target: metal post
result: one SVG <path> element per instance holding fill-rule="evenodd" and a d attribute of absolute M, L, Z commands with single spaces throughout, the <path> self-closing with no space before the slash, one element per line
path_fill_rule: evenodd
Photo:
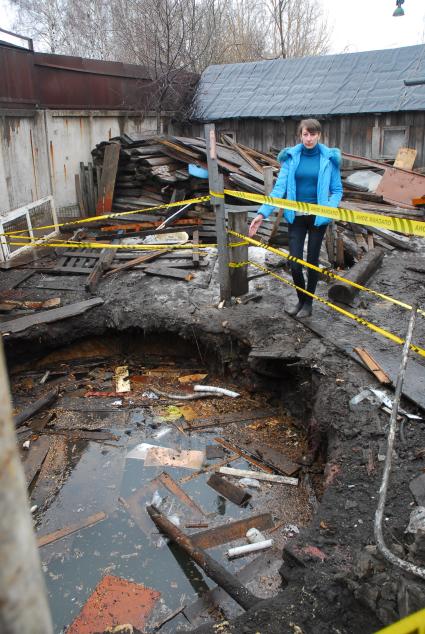
<path fill-rule="evenodd" d="M 248 265 L 230 268 L 231 294 L 234 297 L 242 296 L 248 292 Z M 229 229 L 241 234 L 247 235 L 247 211 L 228 211 L 228 217 Z M 231 248 L 230 253 L 231 262 L 236 264 L 248 261 L 248 244 Z M 239 239 L 230 235 L 231 242 L 239 242 Z"/>
<path fill-rule="evenodd" d="M 27 631 L 33 634 L 54 634 L 46 596 L 45 588 L 27 495 L 25 477 L 18 452 L 16 435 L 13 425 L 9 386 L 4 357 L 2 341 L 0 347 L 0 566 L 0 633 L 5 634 L 22 634 Z"/>
<path fill-rule="evenodd" d="M 211 196 L 211 201 L 215 215 L 219 266 L 220 301 L 229 301 L 231 297 L 231 291 L 229 267 L 228 241 L 227 237 L 225 213 L 223 176 L 219 174 L 218 167 L 216 145 L 215 124 L 205 124 L 204 129 L 207 153 L 208 170 L 209 186 L 210 192 L 216 192 L 220 196 Z"/>

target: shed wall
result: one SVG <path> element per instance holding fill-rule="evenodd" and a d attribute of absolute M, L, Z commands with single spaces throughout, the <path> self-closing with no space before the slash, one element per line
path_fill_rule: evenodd
<path fill-rule="evenodd" d="M 425 166 L 425 111 L 382 114 L 340 116 L 330 117 L 321 121 L 323 128 L 322 142 L 332 147 L 337 147 L 346 152 L 376 159 L 383 158 L 381 150 L 384 136 L 384 130 L 389 127 L 407 127 L 406 145 L 417 150 L 417 155 L 415 167 Z M 298 142 L 296 135 L 299 119 L 289 118 L 283 119 L 230 119 L 215 121 L 217 131 L 232 133 L 236 141 L 258 150 L 267 152 L 272 148 L 280 148 L 293 145 Z M 203 124 L 194 123 L 186 132 L 196 136 L 203 136 Z"/>

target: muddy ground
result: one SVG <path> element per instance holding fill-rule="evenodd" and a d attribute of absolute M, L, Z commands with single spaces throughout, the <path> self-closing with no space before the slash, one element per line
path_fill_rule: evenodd
<path fill-rule="evenodd" d="M 140 339 L 163 333 L 183 339 L 192 351 L 196 350 L 203 362 L 231 380 L 237 378 L 252 395 L 262 394 L 300 423 L 306 435 L 310 432 L 312 416 L 317 422 L 309 443 L 320 441 L 320 452 L 312 466 L 302 466 L 315 485 L 319 504 L 312 521 L 283 547 L 281 570 L 282 588 L 275 597 L 262 602 L 232 622 L 205 626 L 196 632 L 296 633 L 369 633 L 425 606 L 425 585 L 419 578 L 408 575 L 386 563 L 376 551 L 373 524 L 382 473 L 389 414 L 370 398 L 350 408 L 350 400 L 368 386 L 381 386 L 349 353 L 358 344 L 383 357 L 397 369 L 402 348 L 323 306 L 316 307 L 312 317 L 301 322 L 285 314 L 284 308 L 294 303 L 293 290 L 273 278 L 257 277 L 249 285 L 256 298 L 252 301 L 219 309 L 216 274 L 207 286 L 201 271 L 190 283 L 149 277 L 139 271 L 123 273 L 99 284 L 97 295 L 104 299 L 104 304 L 76 318 L 36 327 L 19 334 L 5 337 L 6 351 L 11 364 L 81 338 L 119 331 Z M 398 433 L 384 526 L 385 541 L 400 557 L 425 565 L 425 557 L 419 537 L 405 532 L 415 505 L 408 483 L 425 472 L 425 437 L 423 421 L 406 421 L 401 439 Z M 407 265 L 425 266 L 424 249 L 417 239 L 415 252 L 387 252 L 382 267 L 370 284 L 375 289 L 402 300 L 423 305 L 425 290 L 422 273 L 407 270 Z M 352 312 L 404 338 L 409 312 L 363 292 Z M 410 362 L 409 387 L 417 380 L 418 394 L 425 373 L 424 360 L 416 353 Z M 47 273 L 38 273 L 19 289 L 31 293 L 31 299 L 57 297 L 59 292 L 36 290 L 35 285 Z M 88 298 L 82 287 L 81 292 L 60 292 L 64 304 Z M 413 341 L 423 346 L 425 329 L 423 318 L 418 318 Z M 16 272 L 1 273 L 1 289 L 7 289 Z M 405 398 L 401 405 L 410 412 L 425 413 Z M 267 255 L 267 261 L 277 268 L 282 264 L 278 257 Z M 319 295 L 326 296 L 326 282 L 319 282 Z M 255 249 L 250 256 L 263 258 Z"/>

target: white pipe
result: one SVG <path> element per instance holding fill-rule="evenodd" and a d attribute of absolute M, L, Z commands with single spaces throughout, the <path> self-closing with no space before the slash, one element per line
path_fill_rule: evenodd
<path fill-rule="evenodd" d="M 199 392 L 208 392 L 220 394 L 231 397 L 235 398 L 240 396 L 240 394 L 236 392 L 222 388 L 214 386 L 199 385 L 195 385 L 194 387 L 194 391 Z"/>
<path fill-rule="evenodd" d="M 226 475 L 243 478 L 248 477 L 266 481 L 273 483 L 286 484 L 296 486 L 298 485 L 298 478 L 294 478 L 290 477 L 271 474 L 246 470 L 237 469 L 229 467 L 220 467 L 219 472 Z"/>
<path fill-rule="evenodd" d="M 252 543 L 237 547 L 230 548 L 226 554 L 229 559 L 248 554 L 262 550 L 272 547 L 273 543 L 273 539 L 269 539 L 261 542 Z"/>

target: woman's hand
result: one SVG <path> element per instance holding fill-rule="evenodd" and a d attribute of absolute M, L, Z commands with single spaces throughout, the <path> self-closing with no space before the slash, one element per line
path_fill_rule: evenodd
<path fill-rule="evenodd" d="M 253 237 L 257 232 L 261 225 L 264 218 L 261 214 L 258 214 L 252 221 L 249 228 L 249 234 L 248 232 L 249 237 Z"/>

